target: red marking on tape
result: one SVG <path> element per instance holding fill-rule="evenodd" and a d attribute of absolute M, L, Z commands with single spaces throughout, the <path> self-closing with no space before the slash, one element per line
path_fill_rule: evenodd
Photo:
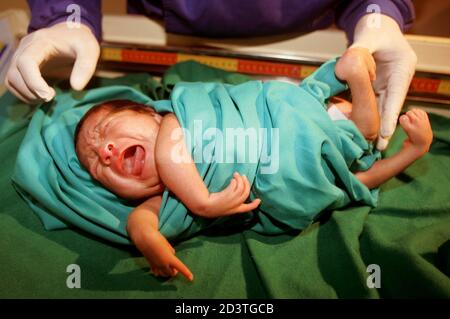
<path fill-rule="evenodd" d="M 410 91 L 414 92 L 431 93 L 436 93 L 438 90 L 439 85 L 441 81 L 437 79 L 432 79 L 416 77 L 412 79 L 410 87 Z"/>
<path fill-rule="evenodd" d="M 296 65 L 286 64 L 282 63 L 264 62 L 244 60 L 238 60 L 237 71 L 239 72 L 253 74 L 271 75 L 282 76 L 286 76 L 296 78 L 300 78 L 300 66 Z"/>
<path fill-rule="evenodd" d="M 177 63 L 177 57 L 176 53 L 169 53 L 145 51 L 135 50 L 123 49 L 121 53 L 122 53 L 122 61 L 127 62 L 139 63 L 144 64 L 167 65 L 171 65 Z"/>

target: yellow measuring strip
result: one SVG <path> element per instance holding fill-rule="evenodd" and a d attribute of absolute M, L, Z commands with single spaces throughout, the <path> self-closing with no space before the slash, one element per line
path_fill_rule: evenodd
<path fill-rule="evenodd" d="M 302 65 L 300 69 L 300 78 L 305 78 L 313 73 L 318 67 L 303 65 Z"/>
<path fill-rule="evenodd" d="M 446 95 L 450 95 L 450 80 L 441 80 L 441 81 L 438 87 L 437 92 L 437 93 Z"/>
<path fill-rule="evenodd" d="M 104 47 L 103 46 L 101 56 L 104 61 L 119 61 L 137 63 L 145 63 L 154 62 L 159 59 L 160 63 L 157 64 L 170 65 L 179 62 L 183 62 L 189 60 L 193 60 L 206 65 L 233 72 L 238 72 L 256 74 L 295 76 L 303 79 L 312 74 L 317 68 L 316 66 L 287 64 L 280 63 L 262 62 L 247 60 L 241 60 L 234 58 L 229 58 L 201 55 L 177 53 L 155 52 L 146 51 L 132 50 L 126 50 L 126 57 L 122 48 Z M 426 92 L 450 96 L 450 80 L 439 79 L 437 89 L 435 85 L 432 92 L 426 91 Z M 414 91 L 425 92 L 420 87 L 435 80 L 422 79 L 419 87 Z M 153 60 L 143 59 L 146 57 L 156 55 L 158 59 Z M 0 42 L 0 50 L 4 48 L 4 44 Z M 139 55 L 143 56 L 139 59 Z"/>
<path fill-rule="evenodd" d="M 122 49 L 116 48 L 102 48 L 101 53 L 101 57 L 103 60 L 110 61 L 122 61 Z"/>
<path fill-rule="evenodd" d="M 177 54 L 177 62 L 181 62 L 189 60 L 193 60 L 207 65 L 210 66 L 223 69 L 229 71 L 237 71 L 238 61 L 237 59 L 214 57 L 194 55 L 184 54 Z"/>

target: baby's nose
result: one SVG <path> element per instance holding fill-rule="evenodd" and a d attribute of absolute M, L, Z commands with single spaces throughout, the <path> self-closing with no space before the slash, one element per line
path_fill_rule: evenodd
<path fill-rule="evenodd" d="M 116 152 L 113 144 L 106 144 L 105 146 L 100 148 L 99 153 L 101 162 L 105 165 L 110 165 L 111 163 L 111 159 Z"/>

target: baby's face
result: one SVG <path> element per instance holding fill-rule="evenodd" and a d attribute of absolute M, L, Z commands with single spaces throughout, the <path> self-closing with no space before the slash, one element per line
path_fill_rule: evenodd
<path fill-rule="evenodd" d="M 111 113 L 107 110 L 101 110 L 87 118 L 80 131 L 76 148 L 80 162 L 87 168 L 93 178 L 114 193 L 124 198 L 133 199 L 138 199 L 151 196 L 161 192 L 164 188 L 156 170 L 154 154 L 155 144 L 158 133 L 161 116 L 157 114 L 138 113 L 132 110 L 127 110 Z"/>

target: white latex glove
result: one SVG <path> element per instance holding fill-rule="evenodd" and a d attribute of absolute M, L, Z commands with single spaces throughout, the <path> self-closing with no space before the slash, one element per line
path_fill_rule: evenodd
<path fill-rule="evenodd" d="M 51 27 L 38 30 L 29 34 L 21 40 L 13 58 L 6 77 L 5 82 L 6 87 L 15 95 L 26 103 L 39 103 L 45 101 L 49 101 L 55 97 L 55 91 L 45 81 L 41 74 L 40 68 L 42 64 L 55 57 L 68 57 L 76 59 L 71 73 L 70 80 L 71 86 L 76 90 L 80 90 L 84 88 L 94 73 L 99 56 L 100 50 L 97 40 L 90 29 L 86 26 L 81 24 L 79 28 L 69 28 L 65 21 Z"/>
<path fill-rule="evenodd" d="M 389 140 L 394 132 L 399 114 L 403 105 L 410 83 L 414 74 L 417 61 L 417 56 L 402 33 L 397 22 L 388 16 L 374 13 L 363 16 L 358 22 L 355 29 L 354 38 L 354 42 L 350 47 L 362 47 L 366 48 L 373 54 L 377 69 L 376 72 L 376 79 L 374 83 L 374 89 L 378 99 L 378 103 L 381 119 L 380 137 L 377 142 L 377 148 L 382 151 L 387 147 Z"/>

